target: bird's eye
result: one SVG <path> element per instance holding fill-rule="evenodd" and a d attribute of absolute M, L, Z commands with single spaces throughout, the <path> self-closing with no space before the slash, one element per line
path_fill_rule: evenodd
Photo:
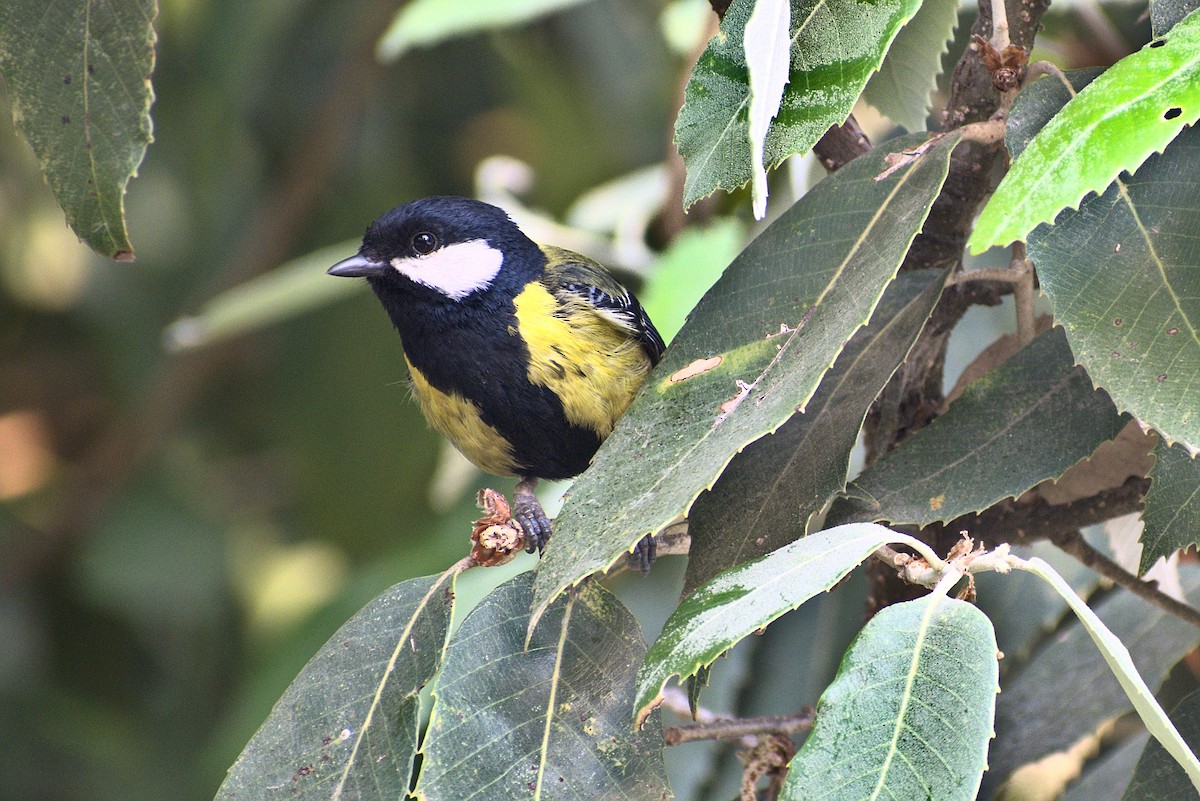
<path fill-rule="evenodd" d="M 419 232 L 412 237 L 411 244 L 414 251 L 420 255 L 427 255 L 436 250 L 439 245 L 439 240 L 435 234 L 428 232 Z"/>

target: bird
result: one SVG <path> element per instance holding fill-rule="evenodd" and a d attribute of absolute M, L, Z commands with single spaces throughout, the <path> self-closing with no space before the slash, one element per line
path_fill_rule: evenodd
<path fill-rule="evenodd" d="M 368 226 L 358 252 L 326 270 L 332 276 L 365 278 L 399 334 L 414 396 L 428 423 L 474 464 L 490 474 L 518 477 L 511 515 L 525 535 L 526 551 L 542 553 L 553 529 L 534 493 L 540 479 L 566 479 L 581 474 L 663 355 L 665 343 L 636 297 L 600 264 L 578 253 L 533 242 L 500 207 L 466 197 L 432 196 L 402 204 L 382 214 Z M 635 546 L 629 561 L 645 573 L 656 555 L 652 536 Z"/>

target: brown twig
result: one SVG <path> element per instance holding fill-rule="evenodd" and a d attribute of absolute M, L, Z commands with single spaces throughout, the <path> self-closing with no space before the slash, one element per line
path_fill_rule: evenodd
<path fill-rule="evenodd" d="M 869 138 L 860 126 L 854 116 L 850 115 L 843 124 L 831 127 L 813 147 L 813 152 L 827 171 L 834 172 L 857 157 L 871 151 L 872 145 Z"/>
<path fill-rule="evenodd" d="M 732 1 L 733 0 L 710 0 L 710 4 L 714 11 L 721 20 L 727 11 Z"/>
<path fill-rule="evenodd" d="M 719 718 L 710 722 L 674 727 L 665 727 L 663 731 L 664 743 L 669 746 L 702 740 L 736 740 L 744 737 L 768 734 L 783 734 L 787 735 L 811 729 L 813 721 L 813 710 L 807 708 L 798 714 L 781 716 L 767 716 L 748 718 Z"/>
<path fill-rule="evenodd" d="M 1067 535 L 1089 525 L 1103 522 L 1142 509 L 1142 500 L 1149 486 L 1149 478 L 1131 477 L 1118 487 L 1087 498 L 1064 504 L 1052 504 L 1040 498 L 1004 501 L 976 515 L 964 515 L 942 526 L 932 527 L 944 531 L 947 539 L 957 539 L 959 530 L 967 530 L 977 539 L 990 543 L 1008 542 L 1014 544 L 1025 543 Z"/>
<path fill-rule="evenodd" d="M 1030 343 L 1035 335 L 1034 293 L 1035 275 L 1032 263 L 1026 258 L 1026 246 L 1022 241 L 1012 245 L 1012 258 L 1009 269 L 1015 274 L 1014 291 L 1018 340 L 1022 347 Z"/>
<path fill-rule="evenodd" d="M 1183 603 L 1159 590 L 1155 582 L 1142 580 L 1126 570 L 1090 545 L 1078 530 L 1058 534 L 1050 539 L 1055 545 L 1091 569 L 1163 610 L 1195 626 L 1200 627 L 1200 612 L 1189 605 Z"/>

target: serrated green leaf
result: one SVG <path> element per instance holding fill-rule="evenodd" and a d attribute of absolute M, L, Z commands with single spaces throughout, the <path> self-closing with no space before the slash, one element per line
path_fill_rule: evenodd
<path fill-rule="evenodd" d="M 931 94 L 936 87 L 937 77 L 942 71 L 942 58 L 957 26 L 959 3 L 955 0 L 924 0 L 916 14 L 898 33 L 879 69 L 869 80 L 863 92 L 863 99 L 910 132 L 925 129 Z"/>
<path fill-rule="evenodd" d="M 830 521 L 885 520 L 895 523 L 924 525 L 983 510 L 1005 498 L 1016 497 L 1044 480 L 1057 477 L 1120 432 L 1125 423 L 1105 393 L 1094 389 L 1085 371 L 1075 367 L 1063 330 L 1056 328 L 1042 334 L 1012 358 L 971 384 L 946 412 L 863 472 L 846 490 L 846 497 L 831 510 Z"/>
<path fill-rule="evenodd" d="M 700 496 L 688 516 L 691 542 L 684 588 L 684 595 L 729 567 L 767 553 L 805 535 L 810 516 L 822 510 L 833 495 L 845 488 L 850 456 L 868 409 L 913 345 L 940 296 L 946 273 L 941 271 L 913 271 L 900 274 L 885 293 L 868 326 L 856 333 L 824 379 L 803 414 L 794 416 L 776 432 L 751 444 L 731 462 L 711 491 Z"/>
<path fill-rule="evenodd" d="M 1063 213 L 1054 226 L 1041 226 L 1029 235 L 1028 252 L 1035 262 L 1042 288 L 1053 302 L 1055 319 L 1064 326 L 1076 359 L 1087 368 L 1090 378 L 1107 391 L 1120 410 L 1128 411 L 1172 440 L 1194 447 L 1200 445 L 1200 410 L 1193 397 L 1200 375 L 1200 128 L 1184 130 L 1163 154 L 1151 157 L 1132 177 L 1122 177 L 1101 196 L 1086 199 L 1078 212 Z M 1070 91 L 1060 80 L 1041 80 L 1018 98 L 1010 118 L 1009 149 L 1017 149 L 1069 96 Z M 1073 73 L 1071 80 L 1080 86 L 1087 78 Z"/>
<path fill-rule="evenodd" d="M 1158 559 L 1200 543 L 1200 461 L 1181 446 L 1170 446 L 1160 440 L 1154 450 L 1156 462 L 1150 472 L 1151 486 L 1145 498 L 1145 506 L 1142 516 L 1144 528 L 1140 539 L 1143 547 L 1138 574 L 1146 573 Z"/>
<path fill-rule="evenodd" d="M 588 1 L 584 0 L 483 0 L 413 0 L 402 7 L 383 35 L 376 48 L 377 57 L 384 62 L 395 60 L 414 47 L 429 46 L 458 36 L 522 24 Z"/>
<path fill-rule="evenodd" d="M 1123 797 L 1123 801 L 1196 801 L 1200 796 L 1188 779 L 1187 774 L 1156 740 L 1151 740 L 1146 745 Z M 1170 714 L 1171 720 L 1189 747 L 1195 752 L 1200 750 L 1200 690 L 1190 694 L 1177 704 Z"/>
<path fill-rule="evenodd" d="M 1200 120 L 1200 13 L 1193 12 L 1165 35 L 1115 64 L 1068 102 L 1017 157 L 980 216 L 968 244 L 972 253 L 1023 239 L 1037 225 L 1050 222 L 1065 208 L 1077 209 L 1088 192 L 1101 192 L 1124 171 L 1133 172 L 1153 154 L 1161 152 L 1184 127 Z"/>
<path fill-rule="evenodd" d="M 995 639 L 989 619 L 971 604 L 934 594 L 921 599 L 888 607 L 872 618 L 846 654 L 837 678 L 820 698 L 811 734 L 792 760 L 780 801 L 805 801 L 891 798 L 939 801 L 973 801 L 984 770 L 999 686 Z"/>
<path fill-rule="evenodd" d="M 1076 621 L 1038 651 L 1026 666 L 1005 682 L 997 707 L 996 736 L 989 753 L 989 768 L 979 797 L 990 799 L 1017 768 L 1077 744 L 1081 732 L 1093 732 L 1098 726 L 1131 710 L 1131 702 L 1083 626 Z M 1094 608 L 1099 618 L 1128 648 L 1138 672 L 1154 685 L 1200 641 L 1200 629 L 1127 592 L 1117 592 L 1101 600 Z M 1185 569 L 1180 572 L 1189 604 L 1200 600 L 1200 571 Z"/>
<path fill-rule="evenodd" d="M 639 395 L 574 488 L 555 524 L 555 535 L 539 565 L 535 594 L 537 609 L 586 576 L 611 565 L 646 534 L 657 532 L 688 510 L 699 493 L 710 487 L 739 449 L 783 424 L 796 410 L 803 409 L 847 340 L 868 320 L 888 283 L 892 280 L 941 187 L 956 139 L 946 138 L 923 156 L 880 182 L 873 179 L 886 168 L 884 152 L 867 154 L 823 180 L 749 245 L 700 302 Z M 897 150 L 924 140 L 922 136 L 897 141 Z M 700 370 L 688 379 L 679 378 L 684 367 Z"/>
<path fill-rule="evenodd" d="M 439 575 L 413 579 L 396 585 L 362 609 L 335 633 L 297 676 L 231 768 L 216 797 L 220 800 L 285 797 L 296 799 L 340 799 L 368 801 L 402 798 L 409 788 L 420 719 L 419 692 L 439 668 L 452 613 L 456 568 Z"/>
<path fill-rule="evenodd" d="M 97 253 L 125 262 L 134 258 L 125 223 L 124 197 L 128 181 L 135 174 L 153 137 L 149 111 L 153 100 L 150 76 L 154 66 L 154 19 L 157 13 L 156 0 L 128 0 L 124 2 L 83 2 L 63 0 L 7 0 L 0 4 L 0 65 L 15 124 L 32 147 L 46 179 L 73 232 Z"/>
<path fill-rule="evenodd" d="M 358 249 L 359 242 L 355 241 L 324 248 L 287 263 L 219 294 L 208 301 L 194 314 L 176 320 L 163 333 L 163 343 L 168 350 L 181 351 L 202 347 L 269 326 L 320 306 L 366 290 L 365 281 L 332 281 L 325 271 L 332 264 Z"/>
<path fill-rule="evenodd" d="M 1149 7 L 1153 34 L 1154 38 L 1160 38 L 1186 16 L 1200 7 L 1200 0 L 1151 0 Z"/>
<path fill-rule="evenodd" d="M 771 123 L 778 111 L 789 75 L 790 53 L 790 0 L 755 0 L 754 10 L 746 24 L 744 34 L 744 51 L 750 86 L 748 133 L 750 141 L 752 173 L 752 203 L 755 220 L 765 217 L 768 193 L 766 167 L 763 162 L 765 140 Z"/>
<path fill-rule="evenodd" d="M 474 799 L 608 799 L 658 801 L 671 797 L 664 772 L 662 730 L 655 718 L 643 731 L 633 731 L 628 717 L 636 670 L 646 651 L 637 622 L 624 606 L 598 583 L 590 582 L 552 606 L 527 646 L 525 642 L 532 591 L 532 574 L 523 574 L 502 585 L 473 610 L 447 647 L 445 664 L 434 689 L 435 702 L 422 752 L 424 759 L 414 797 L 430 801 Z"/>
<path fill-rule="evenodd" d="M 762 558 L 727 570 L 695 590 L 675 610 L 647 654 L 637 678 L 637 698 L 634 709 L 639 723 L 661 700 L 661 691 L 671 676 L 689 677 L 699 672 L 747 636 L 820 593 L 827 591 L 883 544 L 903 542 L 912 546 L 916 539 L 874 524 L 853 524 L 824 531 L 796 541 Z"/>
<path fill-rule="evenodd" d="M 842 123 L 850 113 L 869 76 L 877 69 L 899 28 L 915 14 L 921 0 L 881 0 L 863 4 L 852 0 L 791 0 L 791 66 L 782 104 L 766 138 L 763 161 L 770 169 L 791 155 L 809 151 L 830 126 Z M 749 0 L 734 0 L 715 35 L 694 69 L 676 125 L 676 143 L 687 168 L 684 192 L 684 208 L 718 189 L 733 190 L 749 182 L 753 175 L 748 118 L 750 87 L 743 42 L 744 31 L 754 4 Z"/>

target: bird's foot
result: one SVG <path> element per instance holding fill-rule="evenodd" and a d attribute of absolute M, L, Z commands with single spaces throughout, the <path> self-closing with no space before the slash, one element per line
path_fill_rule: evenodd
<path fill-rule="evenodd" d="M 636 569 L 644 575 L 648 574 L 657 554 L 657 544 L 653 535 L 647 535 L 638 543 L 627 557 L 627 564 L 632 569 Z"/>
<path fill-rule="evenodd" d="M 513 518 L 525 534 L 527 552 L 532 554 L 535 550 L 540 554 L 544 549 L 552 532 L 552 526 L 534 492 L 537 485 L 537 478 L 521 480 L 517 485 L 514 493 L 512 506 Z"/>

